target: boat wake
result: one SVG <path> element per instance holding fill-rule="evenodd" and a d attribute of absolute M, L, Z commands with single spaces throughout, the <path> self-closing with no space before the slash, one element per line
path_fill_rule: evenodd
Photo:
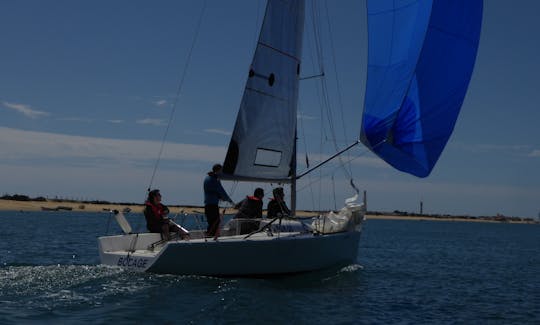
<path fill-rule="evenodd" d="M 114 266 L 96 265 L 83 265 L 15 266 L 0 267 L 0 318 L 10 323 L 16 323 L 22 319 L 27 320 L 43 321 L 49 318 L 68 317 L 75 314 L 77 321 L 94 317 L 96 312 L 117 315 L 124 313 L 136 313 L 140 306 L 139 301 L 166 292 L 167 296 L 174 297 L 185 288 L 197 289 L 201 292 L 213 296 L 222 296 L 231 290 L 230 285 L 234 285 L 235 280 L 212 279 L 208 277 L 163 275 L 135 272 Z"/>
<path fill-rule="evenodd" d="M 82 291 L 81 289 L 87 288 L 89 284 L 97 282 L 101 280 L 117 276 L 125 272 L 119 268 L 103 266 L 73 265 L 52 265 L 50 266 L 11 266 L 0 268 L 0 291 L 4 293 L 2 296 L 3 301 L 22 297 L 43 298 L 60 297 L 65 301 L 67 292 Z M 75 293 L 73 297 L 79 296 Z"/>
<path fill-rule="evenodd" d="M 351 275 L 353 275 L 363 270 L 364 268 L 362 265 L 358 264 L 351 264 L 336 270 L 330 275 L 322 279 L 321 282 L 334 282 L 342 278 L 347 278 Z"/>
<path fill-rule="evenodd" d="M 358 264 L 353 264 L 349 265 L 340 269 L 339 273 L 353 273 L 359 270 L 363 270 L 364 268 L 362 265 Z"/>

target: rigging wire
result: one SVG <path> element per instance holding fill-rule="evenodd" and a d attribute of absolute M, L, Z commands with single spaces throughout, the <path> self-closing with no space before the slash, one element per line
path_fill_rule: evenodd
<path fill-rule="evenodd" d="M 342 97 L 341 86 L 339 80 L 339 73 L 337 67 L 335 50 L 329 12 L 327 2 L 325 2 L 326 19 L 328 36 L 330 48 L 330 55 L 333 65 L 336 88 L 336 92 L 338 99 L 338 104 L 341 120 L 341 127 L 345 138 L 348 139 L 346 128 L 344 113 L 344 109 Z M 332 113 L 330 107 L 331 107 L 327 81 L 323 79 L 322 85 L 327 106 L 327 118 L 329 123 L 330 131 L 332 135 L 332 142 L 336 151 L 340 151 L 337 141 L 335 126 Z M 354 190 L 357 191 L 359 190 L 354 186 L 352 168 L 351 164 L 346 162 L 341 155 L 337 157 L 343 173 L 346 177 L 350 179 L 350 183 Z M 350 157 L 348 152 L 346 157 Z"/>
<path fill-rule="evenodd" d="M 167 125 L 163 136 L 158 155 L 152 174 L 147 191 L 150 192 L 157 170 L 162 156 L 165 144 L 166 139 L 175 113 L 180 95 L 182 89 L 195 45 L 198 38 L 199 33 L 204 13 L 206 9 L 207 1 L 205 0 L 198 18 L 196 28 L 184 67 L 181 76 L 174 101 L 172 107 Z"/>
<path fill-rule="evenodd" d="M 335 123 L 331 108 L 331 102 L 329 89 L 327 81 L 324 77 L 317 80 L 316 92 L 319 103 L 321 120 L 321 133 L 326 141 L 330 140 L 336 152 L 341 150 L 337 142 Z M 314 37 L 315 51 L 319 68 L 324 76 L 324 53 L 322 45 L 322 32 L 321 28 L 322 24 L 321 11 L 317 1 L 313 1 L 311 8 L 311 20 Z M 329 13 L 327 4 L 325 3 L 327 32 L 329 36 L 331 50 L 330 54 L 333 64 L 334 69 L 338 100 L 338 107 L 340 112 L 342 129 L 346 139 L 347 137 L 342 97 L 338 74 L 331 27 L 329 19 Z M 341 156 L 338 157 L 342 171 L 349 180 L 353 178 L 351 164 L 347 165 Z M 324 150 L 324 143 L 322 135 L 319 142 L 319 151 L 321 155 L 321 161 Z M 319 197 L 321 197 L 322 189 L 322 183 L 319 183 Z M 323 178 L 322 171 L 319 174 L 319 178 Z M 323 123 L 326 118 L 327 123 Z"/>
<path fill-rule="evenodd" d="M 260 0 L 256 0 L 257 4 L 256 17 L 254 32 L 254 42 L 253 40 L 254 48 L 258 47 L 257 46 L 259 33 L 259 28 L 262 28 L 262 26 L 259 27 L 260 13 L 260 6 L 261 2 Z"/>
<path fill-rule="evenodd" d="M 321 5 L 318 1 L 311 2 L 310 14 L 311 22 L 310 22 L 312 33 L 306 33 L 306 46 L 308 50 L 311 65 L 314 71 L 319 70 L 321 78 L 314 79 L 315 85 L 315 93 L 320 109 L 319 114 L 321 117 L 320 122 L 319 155 L 320 161 L 324 161 L 325 141 L 330 141 L 337 152 L 341 151 L 338 144 L 336 133 L 335 122 L 331 108 L 331 102 L 328 82 L 325 78 L 325 54 L 322 46 L 323 42 L 323 31 L 329 35 L 331 49 L 330 54 L 335 74 L 334 76 L 336 84 L 338 100 L 338 105 L 343 134 L 347 138 L 344 109 L 341 86 L 337 69 L 336 57 L 334 49 L 334 44 L 329 12 L 327 4 L 323 4 L 326 12 L 326 25 L 322 22 Z M 319 181 L 312 180 L 313 175 L 306 175 L 310 185 L 319 182 L 319 189 L 309 186 L 311 197 L 313 202 L 315 197 L 314 188 L 318 193 L 320 199 L 322 196 L 322 183 L 320 181 L 324 176 L 321 170 L 318 174 Z M 352 165 L 343 160 L 349 156 L 344 157 L 339 157 L 340 167 L 343 173 L 352 181 Z M 308 149 L 304 121 L 301 116 L 299 122 L 301 129 L 302 141 L 306 154 L 306 165 L 309 158 L 307 156 Z M 316 200 L 321 204 L 321 200 Z"/>
<path fill-rule="evenodd" d="M 320 18 L 320 12 L 317 6 L 317 1 L 313 1 L 311 9 L 312 17 L 312 25 L 314 37 L 315 52 L 319 68 L 324 74 L 324 54 L 321 43 Z M 323 139 L 322 134 L 326 134 L 326 129 L 323 121 L 324 111 L 326 106 L 324 87 L 325 77 L 318 80 L 316 88 L 316 92 L 319 103 L 321 120 L 320 122 L 321 136 L 319 139 L 319 148 L 320 158 L 322 158 L 323 152 Z M 321 210 L 322 199 L 322 182 L 319 182 L 318 191 L 318 209 Z M 319 170 L 319 179 L 323 178 Z"/>
<path fill-rule="evenodd" d="M 317 180 L 312 181 L 309 178 L 310 182 L 309 181 L 306 185 L 297 188 L 297 192 L 300 192 L 304 190 L 317 182 L 322 182 L 322 177 L 331 175 L 332 173 L 333 172 L 339 169 L 343 169 L 341 165 L 340 165 L 331 169 L 329 172 L 322 174 L 321 178 Z M 346 163 L 350 163 L 359 158 L 365 155 L 370 150 L 366 149 L 362 152 L 362 153 L 345 161 Z"/>
<path fill-rule="evenodd" d="M 306 37 L 305 39 L 308 50 L 310 61 L 313 71 L 317 71 L 321 67 L 317 68 L 316 65 L 314 55 L 313 47 L 315 47 L 315 45 L 312 46 L 312 42 L 315 43 L 315 40 L 311 40 L 311 33 L 305 33 Z M 308 152 L 309 152 L 307 143 L 306 139 L 305 130 L 303 122 L 304 118 L 302 117 L 300 118 L 302 130 L 302 140 L 306 157 L 306 161 L 308 161 Z M 310 195 L 312 203 L 311 206 L 314 207 L 316 206 L 315 201 L 316 203 L 315 194 L 312 187 L 310 187 Z M 315 84 L 315 92 L 319 95 L 317 84 Z M 312 180 L 311 179 L 312 175 L 308 175 L 308 179 Z M 323 130 L 322 120 L 321 122 L 321 130 Z M 321 72 L 324 76 L 324 71 L 320 71 Z M 322 143 L 320 145 L 322 148 Z"/>
<path fill-rule="evenodd" d="M 304 127 L 302 114 L 300 112 L 300 119 L 299 117 L 300 122 L 300 126 L 302 134 L 302 138 L 305 152 L 306 168 L 309 168 L 309 159 L 307 153 L 307 148 L 305 132 L 305 127 Z M 315 206 L 315 200 L 313 191 L 311 189 L 311 194 L 312 206 Z"/>
<path fill-rule="evenodd" d="M 229 193 L 229 197 L 232 197 L 236 191 L 236 190 L 238 186 L 238 181 L 233 181 L 231 184 L 231 185 L 228 192 L 226 193 Z"/>
<path fill-rule="evenodd" d="M 360 152 L 360 154 L 354 157 L 347 160 L 346 163 L 351 163 L 355 160 L 363 156 L 370 151 L 369 149 L 364 147 L 364 150 Z M 303 190 L 308 187 L 309 187 L 317 181 L 322 182 L 322 176 L 321 179 L 313 181 L 309 177 L 310 182 L 309 182 L 305 185 L 302 187 L 297 188 L 297 192 L 299 192 Z M 343 167 L 341 165 L 331 169 L 329 173 L 324 174 L 324 176 L 328 176 L 332 172 L 338 169 Z M 386 142 L 387 142 L 387 140 L 383 140 L 373 146 L 372 148 L 374 149 Z M 358 188 L 354 185 L 354 183 L 351 178 L 351 185 L 356 192 L 359 193 L 359 192 Z"/>
<path fill-rule="evenodd" d="M 329 39 L 331 52 L 331 56 L 334 69 L 334 73 L 336 84 L 337 95 L 338 101 L 338 105 L 340 113 L 342 125 L 343 134 L 346 140 L 348 138 L 344 115 L 344 109 L 342 97 L 341 86 L 339 80 L 338 71 L 336 61 L 335 49 L 333 39 L 333 35 L 330 21 L 330 17 L 328 7 L 328 1 L 325 1 L 326 18 L 328 30 Z M 351 176 L 350 178 L 352 179 L 352 168 L 349 163 L 349 173 Z"/>
<path fill-rule="evenodd" d="M 333 196 L 334 202 L 334 211 L 337 211 L 337 201 L 336 196 L 335 183 L 334 174 L 336 173 L 332 173 L 331 179 L 332 181 Z"/>

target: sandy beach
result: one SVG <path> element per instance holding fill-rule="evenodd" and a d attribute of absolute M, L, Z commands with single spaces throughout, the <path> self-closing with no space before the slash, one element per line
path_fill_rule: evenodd
<path fill-rule="evenodd" d="M 121 211 L 129 207 L 134 212 L 142 212 L 144 205 L 117 204 L 100 204 L 64 201 L 20 201 L 0 199 L 0 211 L 24 211 L 22 212 L 32 211 L 53 210 L 60 207 L 60 210 L 68 210 L 86 212 L 107 212 L 111 210 L 117 210 Z M 193 207 L 168 206 L 172 213 L 180 213 L 181 211 L 187 213 L 204 213 L 204 208 Z"/>
<path fill-rule="evenodd" d="M 0 211 L 17 211 L 22 212 L 50 210 L 84 212 L 105 213 L 113 210 L 117 210 L 121 211 L 127 208 L 136 213 L 140 213 L 143 209 L 143 205 L 129 204 L 104 204 L 86 203 L 66 201 L 20 201 L 0 199 Z M 520 220 L 502 219 L 494 217 L 489 218 L 461 217 L 448 216 L 438 217 L 430 216 L 410 215 L 404 216 L 400 215 L 378 214 L 367 214 L 366 219 L 392 220 L 441 221 L 470 222 L 495 222 L 518 223 L 526 223 L 530 224 L 538 222 L 531 220 Z M 204 214 L 204 208 L 191 206 L 168 206 L 172 214 L 184 213 L 193 214 Z M 301 217 L 317 216 L 320 213 L 311 211 L 297 211 L 297 215 Z M 227 207 L 226 214 L 233 214 L 237 210 Z"/>

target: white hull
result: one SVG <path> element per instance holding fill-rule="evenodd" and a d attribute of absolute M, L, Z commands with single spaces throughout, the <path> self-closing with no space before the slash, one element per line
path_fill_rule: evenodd
<path fill-rule="evenodd" d="M 246 239 L 245 235 L 239 236 L 222 237 L 217 241 L 210 239 L 194 239 L 187 241 L 171 241 L 153 251 L 148 249 L 149 245 L 159 239 L 159 234 L 148 233 L 103 237 L 99 237 L 100 255 L 102 264 L 119 266 L 135 270 L 171 274 L 192 275 L 239 276 L 285 274 L 312 271 L 340 265 L 346 265 L 356 262 L 360 234 L 359 230 L 331 234 L 317 235 L 310 233 L 282 233 L 278 235 L 270 236 L 265 233 L 258 233 Z"/>
<path fill-rule="evenodd" d="M 98 238 L 101 260 L 102 264 L 119 266 L 135 270 L 159 273 L 188 275 L 243 276 L 272 275 L 313 271 L 335 266 L 352 264 L 356 261 L 365 210 L 363 206 L 354 204 L 353 200 L 337 213 L 331 212 L 314 220 L 310 226 L 296 220 L 278 220 L 260 219 L 259 224 L 260 230 L 250 235 L 239 235 L 241 222 L 254 222 L 254 219 L 242 220 L 234 219 L 223 228 L 221 237 L 216 240 L 212 238 L 204 238 L 202 231 L 190 232 L 191 240 L 174 240 L 160 243 L 160 234 L 152 233 L 130 234 Z M 121 216 L 120 221 L 127 223 Z"/>

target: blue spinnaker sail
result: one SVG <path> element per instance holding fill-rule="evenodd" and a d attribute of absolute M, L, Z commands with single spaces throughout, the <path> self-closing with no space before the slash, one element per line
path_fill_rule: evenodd
<path fill-rule="evenodd" d="M 480 34 L 483 7 L 482 0 L 368 0 L 368 75 L 361 135 L 362 142 L 381 158 L 397 169 L 421 177 L 428 176 L 441 154 L 452 132 L 467 90 L 476 58 Z"/>

